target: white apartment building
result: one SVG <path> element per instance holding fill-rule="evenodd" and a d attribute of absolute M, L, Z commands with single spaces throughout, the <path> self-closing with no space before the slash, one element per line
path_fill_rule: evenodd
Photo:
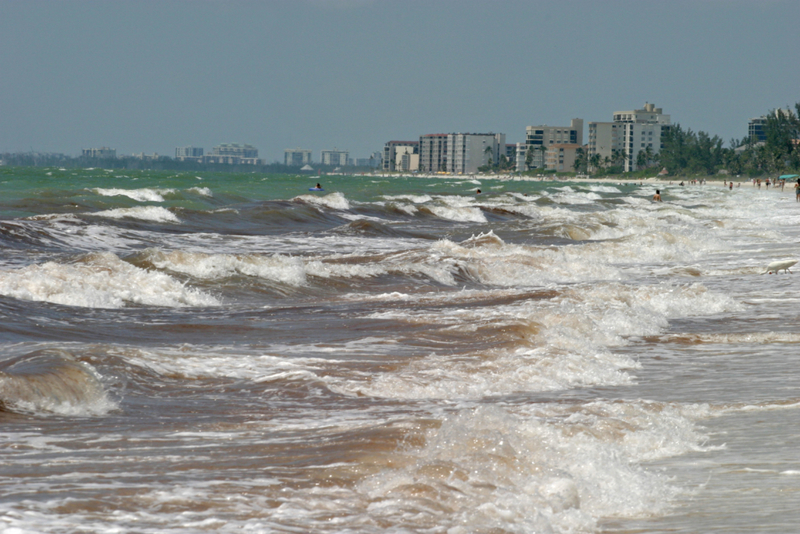
<path fill-rule="evenodd" d="M 285 149 L 284 154 L 284 161 L 285 165 L 302 167 L 308 165 L 312 162 L 312 150 L 296 148 L 294 149 Z"/>
<path fill-rule="evenodd" d="M 454 174 L 474 174 L 480 167 L 490 163 L 497 164 L 501 155 L 505 155 L 505 134 L 459 134 L 449 134 L 448 145 L 451 155 L 448 159 L 447 171 Z"/>
<path fill-rule="evenodd" d="M 419 146 L 420 170 L 424 172 L 447 172 L 455 174 L 473 174 L 482 166 L 486 165 L 490 162 L 497 163 L 501 155 L 505 155 L 506 148 L 505 134 L 487 133 L 483 134 L 469 133 L 453 133 L 449 134 L 432 134 L 421 136 Z"/>
<path fill-rule="evenodd" d="M 342 166 L 347 166 L 349 162 L 349 151 L 340 151 L 335 148 L 332 150 L 321 150 L 321 164 L 341 167 Z"/>
<path fill-rule="evenodd" d="M 517 170 L 521 172 L 533 168 L 543 168 L 545 164 L 545 154 L 548 147 L 554 144 L 583 144 L 583 119 L 571 119 L 570 126 L 549 126 L 545 125 L 535 126 L 527 126 L 526 131 L 526 140 L 523 146 L 517 146 Z M 527 158 L 530 152 L 532 158 Z M 531 165 L 526 165 L 529 160 Z"/>
<path fill-rule="evenodd" d="M 618 111 L 613 113 L 613 122 L 594 122 L 589 124 L 589 135 L 588 156 L 590 160 L 594 154 L 598 154 L 603 158 L 612 157 L 614 150 L 621 151 L 624 155 L 624 172 L 636 171 L 638 154 L 649 149 L 652 154 L 657 154 L 662 147 L 662 137 L 666 135 L 671 126 L 669 115 L 663 114 L 662 108 L 656 108 L 652 103 L 646 103 L 642 109 L 627 111 Z"/>

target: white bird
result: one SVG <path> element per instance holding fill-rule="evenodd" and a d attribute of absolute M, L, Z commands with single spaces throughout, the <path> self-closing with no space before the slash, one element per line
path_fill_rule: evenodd
<path fill-rule="evenodd" d="M 796 264 L 799 260 L 784 260 L 780 261 L 776 261 L 772 262 L 767 266 L 766 271 L 769 274 L 776 273 L 782 270 L 790 273 L 789 268 Z"/>

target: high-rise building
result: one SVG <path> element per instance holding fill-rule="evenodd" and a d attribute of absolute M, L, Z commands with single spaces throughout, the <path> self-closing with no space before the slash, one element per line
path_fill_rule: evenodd
<path fill-rule="evenodd" d="M 612 158 L 616 152 L 620 152 L 623 159 L 624 172 L 636 171 L 639 152 L 646 152 L 652 155 L 658 154 L 663 145 L 663 139 L 671 127 L 670 116 L 662 113 L 662 108 L 656 108 L 652 103 L 646 103 L 643 108 L 629 111 L 618 111 L 613 113 L 613 122 L 593 122 L 589 124 L 589 134 L 588 155 L 590 162 L 596 153 L 602 158 Z"/>
<path fill-rule="evenodd" d="M 484 134 L 457 134 L 449 134 L 448 147 L 452 155 L 448 159 L 447 171 L 456 174 L 471 174 L 477 172 L 478 168 L 490 164 L 498 164 L 501 155 L 505 155 L 505 134 L 488 133 Z"/>
<path fill-rule="evenodd" d="M 447 165 L 448 149 L 447 145 L 448 141 L 448 134 L 428 134 L 420 137 L 419 146 L 419 170 L 422 172 L 433 173 L 447 171 Z"/>
<path fill-rule="evenodd" d="M 440 172 L 447 172 L 455 174 L 471 174 L 477 172 L 479 167 L 492 163 L 497 163 L 501 155 L 505 155 L 506 149 L 505 134 L 483 133 L 453 133 L 449 134 L 430 134 L 421 136 L 419 144 L 420 171 L 433 173 Z"/>
<path fill-rule="evenodd" d="M 296 166 L 300 167 L 311 164 L 312 160 L 312 151 L 304 149 L 297 148 L 295 149 L 285 149 L 285 165 L 290 166 Z"/>

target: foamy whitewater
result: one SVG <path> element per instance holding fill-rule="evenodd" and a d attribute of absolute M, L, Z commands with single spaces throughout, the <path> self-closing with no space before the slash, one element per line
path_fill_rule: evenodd
<path fill-rule="evenodd" d="M 800 273 L 765 274 L 767 264 L 800 258 L 800 206 L 791 190 L 759 189 L 742 180 L 732 190 L 719 184 L 544 182 L 537 179 L 468 177 L 319 176 L 0 168 L 0 314 L 0 531 L 12 533 L 229 532 L 600 533 L 795 532 L 799 523 L 800 460 L 795 449 L 800 397 L 796 371 Z M 650 200 L 658 187 L 664 202 Z M 326 191 L 308 192 L 319 181 Z"/>

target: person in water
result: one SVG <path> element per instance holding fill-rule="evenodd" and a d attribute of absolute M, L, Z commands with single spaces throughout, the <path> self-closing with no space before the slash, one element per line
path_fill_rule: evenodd
<path fill-rule="evenodd" d="M 655 201 L 660 202 L 662 201 L 661 197 L 660 192 L 659 190 L 656 190 L 656 192 L 652 200 Z"/>
<path fill-rule="evenodd" d="M 477 189 L 476 192 L 476 194 L 481 194 L 481 190 L 479 189 Z"/>
<path fill-rule="evenodd" d="M 800 202 L 800 178 L 798 178 L 797 183 L 795 186 L 796 192 L 796 201 L 799 202 Z"/>

